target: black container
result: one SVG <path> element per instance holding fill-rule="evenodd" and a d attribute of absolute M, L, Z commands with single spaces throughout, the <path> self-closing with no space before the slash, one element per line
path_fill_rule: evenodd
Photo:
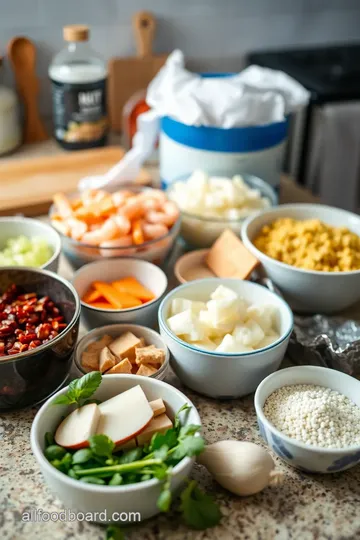
<path fill-rule="evenodd" d="M 19 285 L 26 293 L 35 292 L 40 296 L 49 296 L 59 308 L 68 326 L 55 338 L 49 342 L 31 351 L 10 356 L 0 357 L 0 412 L 18 409 L 39 404 L 55 392 L 65 383 L 71 367 L 72 355 L 77 340 L 81 309 L 80 300 L 75 290 L 69 282 L 53 273 L 45 270 L 26 268 L 2 267 L 0 271 L 0 294 L 11 284 Z"/>

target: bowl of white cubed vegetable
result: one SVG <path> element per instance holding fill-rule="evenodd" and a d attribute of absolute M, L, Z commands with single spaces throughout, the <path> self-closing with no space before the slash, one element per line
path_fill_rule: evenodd
<path fill-rule="evenodd" d="M 279 367 L 285 353 L 293 327 L 293 315 L 288 305 L 282 298 L 260 285 L 247 281 L 232 279 L 209 278 L 189 282 L 176 288 L 165 297 L 159 308 L 159 322 L 160 332 L 171 353 L 171 365 L 178 377 L 190 388 L 202 394 L 212 397 L 229 399 L 243 396 L 255 391 L 260 382 Z"/>
<path fill-rule="evenodd" d="M 268 376 L 257 388 L 254 400 L 258 423 L 261 435 L 272 451 L 291 466 L 309 473 L 336 473 L 352 467 L 360 463 L 360 381 L 346 374 L 335 370 L 317 366 L 298 366 L 280 370 Z"/>
<path fill-rule="evenodd" d="M 168 187 L 167 194 L 169 199 L 176 203 L 181 211 L 181 235 L 189 246 L 199 248 L 206 248 L 212 245 L 225 229 L 230 229 L 240 236 L 241 226 L 245 219 L 264 209 L 278 205 L 278 198 L 275 189 L 265 181 L 255 176 L 247 174 L 236 175 L 231 178 L 223 173 L 209 173 L 199 170 L 176 180 Z"/>

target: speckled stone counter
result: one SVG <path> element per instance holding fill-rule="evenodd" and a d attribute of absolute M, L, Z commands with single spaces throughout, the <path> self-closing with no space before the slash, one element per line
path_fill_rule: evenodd
<path fill-rule="evenodd" d="M 258 495 L 245 498 L 232 496 L 215 483 L 205 469 L 196 465 L 192 475 L 216 498 L 224 515 L 220 526 L 206 531 L 193 531 L 182 525 L 174 514 L 159 516 L 144 523 L 125 528 L 126 538 L 144 540 L 206 540 L 210 539 L 269 540 L 353 540 L 360 539 L 360 466 L 344 473 L 322 476 L 308 475 L 298 472 L 284 464 L 279 458 L 275 458 L 277 468 L 285 473 L 281 487 L 267 489 Z M 22 522 L 22 514 L 40 509 L 46 512 L 62 512 L 62 503 L 54 497 L 45 484 L 30 448 L 30 428 L 37 409 L 30 409 L 22 411 L 0 415 L 0 540 L 101 540 L 105 538 L 105 527 L 84 522 Z M 205 441 L 210 443 L 223 439 L 237 439 L 263 444 L 258 431 L 252 396 L 232 401 L 216 401 L 202 397 L 184 388 L 174 374 L 170 374 L 166 380 L 180 389 L 193 401 L 201 416 Z M 70 277 L 70 271 L 63 261 L 61 272 L 65 277 Z M 359 306 L 348 315 L 359 318 Z"/>
<path fill-rule="evenodd" d="M 160 516 L 140 525 L 134 525 L 126 529 L 126 538 L 150 540 L 174 540 L 237 539 L 276 540 L 299 539 L 303 540 L 350 539 L 360 538 L 360 519 L 359 514 L 360 492 L 360 467 L 355 468 L 345 473 L 325 476 L 310 476 L 295 471 L 276 458 L 276 466 L 284 472 L 284 480 L 281 487 L 267 489 L 258 495 L 245 498 L 238 498 L 231 495 L 217 485 L 202 467 L 196 466 L 193 474 L 203 487 L 213 494 L 221 506 L 223 517 L 221 525 L 214 529 L 198 532 L 189 530 L 173 515 Z M 0 486 L 0 539 L 5 540 L 60 540 L 69 539 L 100 540 L 105 538 L 105 528 L 85 522 L 56 523 L 52 522 L 22 523 L 22 514 L 39 508 L 47 512 L 62 512 L 62 503 L 53 496 L 44 483 L 30 448 L 29 435 L 32 421 L 36 413 L 35 408 L 24 411 L 2 415 L 0 419 Z M 175 376 L 171 374 L 166 380 L 186 393 L 198 408 L 203 424 L 203 434 L 208 444 L 221 439 L 240 439 L 262 444 L 257 428 L 252 396 L 232 401 L 215 401 L 201 397 L 183 388 Z"/>

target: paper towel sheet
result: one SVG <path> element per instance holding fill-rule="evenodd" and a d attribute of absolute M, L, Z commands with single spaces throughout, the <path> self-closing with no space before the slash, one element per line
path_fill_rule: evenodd
<path fill-rule="evenodd" d="M 176 50 L 169 57 L 165 65 L 149 85 L 146 100 L 150 107 L 160 116 L 169 116 L 187 125 L 220 127 L 225 128 L 261 125 L 283 121 L 289 113 L 294 112 L 307 104 L 310 96 L 309 92 L 296 81 L 284 73 L 256 66 L 250 66 L 241 72 L 230 77 L 208 78 L 187 71 L 184 66 L 184 57 L 182 51 Z"/>

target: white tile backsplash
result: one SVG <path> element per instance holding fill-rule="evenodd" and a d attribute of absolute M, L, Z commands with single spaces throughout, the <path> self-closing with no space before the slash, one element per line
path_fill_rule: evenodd
<path fill-rule="evenodd" d="M 93 47 L 106 58 L 113 56 L 129 56 L 135 54 L 135 45 L 132 33 L 131 20 L 133 12 L 140 10 L 149 10 L 157 16 L 157 32 L 154 48 L 154 52 L 169 52 L 175 48 L 180 48 L 186 53 L 188 67 L 200 71 L 237 71 L 243 67 L 245 54 L 251 50 L 339 42 L 360 39 L 360 0 L 129 0 L 0 0 L 0 50 L 4 51 L 8 40 L 15 35 L 27 35 L 35 41 L 38 48 L 38 72 L 42 83 L 41 106 L 43 113 L 47 114 L 51 111 L 47 70 L 51 57 L 63 46 L 62 35 L 62 25 L 73 23 L 90 24 Z M 8 84 L 12 84 L 12 74 L 6 65 L 2 79 Z"/>

